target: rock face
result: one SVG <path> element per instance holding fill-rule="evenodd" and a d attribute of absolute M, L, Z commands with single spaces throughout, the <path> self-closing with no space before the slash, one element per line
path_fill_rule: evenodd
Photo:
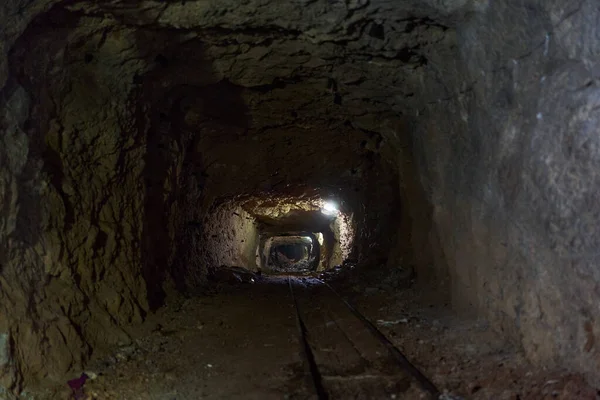
<path fill-rule="evenodd" d="M 559 364 L 584 372 L 597 383 L 600 375 L 599 350 L 594 344 L 600 325 L 596 317 L 599 313 L 600 277 L 595 251 L 600 237 L 597 230 L 600 207 L 594 199 L 600 186 L 597 175 L 599 150 L 596 129 L 598 114 L 596 106 L 600 92 L 596 84 L 600 43 L 596 37 L 597 26 L 588 22 L 599 15 L 594 3 L 529 2 L 525 5 L 508 1 L 489 3 L 456 33 L 461 63 L 443 73 L 454 88 L 420 111 L 415 123 L 421 158 L 420 167 L 434 207 L 434 218 L 450 270 L 455 303 L 479 310 L 497 326 L 519 341 L 531 359 L 541 363 Z"/>
<path fill-rule="evenodd" d="M 0 387 L 6 397 L 44 380 L 59 380 L 104 347 L 128 341 L 122 327 L 139 321 L 164 301 L 164 283 L 172 279 L 181 290 L 204 283 L 207 263 L 252 262 L 251 243 L 239 250 L 233 243 L 253 233 L 252 217 L 238 211 L 240 222 L 223 217 L 236 210 L 235 196 L 263 193 L 292 196 L 307 187 L 344 198 L 355 222 L 357 251 L 364 265 L 412 263 L 418 277 L 443 284 L 449 280 L 453 305 L 478 314 L 519 343 L 534 362 L 564 365 L 598 382 L 600 353 L 595 336 L 600 332 L 600 274 L 596 254 L 600 206 L 597 202 L 600 139 L 595 134 L 599 116 L 597 6 L 590 0 L 574 4 L 557 1 L 428 1 L 404 0 L 275 2 L 271 0 L 158 2 L 104 1 L 9 1 L 0 6 L 0 109 Z M 221 245 L 211 239 L 219 230 L 230 232 Z"/>
<path fill-rule="evenodd" d="M 209 212 L 206 221 L 202 226 L 202 236 L 197 242 L 197 246 L 206 250 L 200 252 L 200 257 L 194 258 L 199 265 L 193 270 L 202 270 L 201 265 L 216 265 L 239 266 L 252 270 L 256 270 L 256 252 L 259 238 L 256 220 L 250 214 L 238 206 L 236 207 L 229 204 L 221 204 L 216 210 Z"/>

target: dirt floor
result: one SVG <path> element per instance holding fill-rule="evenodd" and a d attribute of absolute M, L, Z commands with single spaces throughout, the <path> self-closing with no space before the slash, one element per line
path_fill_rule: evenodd
<path fill-rule="evenodd" d="M 210 295 L 173 301 L 131 335 L 136 338 L 132 345 L 118 349 L 113 356 L 95 361 L 86 372 L 89 377 L 76 397 L 67 385 L 56 394 L 55 398 L 134 400 L 249 399 L 316 399 L 303 354 L 293 299 L 285 277 L 261 278 L 255 282 L 220 286 Z M 555 371 L 535 370 L 518 353 L 482 323 L 464 320 L 439 307 L 432 307 L 421 299 L 417 289 L 389 292 L 376 287 L 355 289 L 339 287 L 340 292 L 383 331 L 427 377 L 445 394 L 447 398 L 500 399 L 599 399 L 597 390 L 586 385 L 582 378 Z M 386 350 L 347 309 L 331 290 L 308 277 L 293 280 L 294 293 L 309 334 L 309 341 L 326 390 L 332 399 L 416 399 L 428 397 L 413 378 L 393 362 Z"/>
<path fill-rule="evenodd" d="M 600 399 L 600 391 L 589 386 L 583 377 L 569 374 L 565 371 L 536 368 L 529 364 L 521 353 L 490 328 L 485 322 L 466 319 L 453 314 L 451 310 L 428 303 L 418 291 L 408 289 L 393 296 L 385 293 L 376 293 L 371 296 L 355 296 L 355 304 L 369 317 L 378 322 L 378 326 L 410 360 L 432 380 L 442 392 L 467 399 L 505 399 L 510 400 L 539 399 Z"/>

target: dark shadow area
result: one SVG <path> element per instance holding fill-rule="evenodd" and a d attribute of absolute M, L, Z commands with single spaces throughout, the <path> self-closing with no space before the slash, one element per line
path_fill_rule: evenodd
<path fill-rule="evenodd" d="M 51 184 L 60 195 L 65 211 L 64 230 L 70 230 L 74 222 L 73 204 L 63 189 L 65 178 L 63 165 L 55 147 L 57 138 L 50 138 L 47 133 L 51 119 L 56 117 L 57 110 L 52 106 L 40 106 L 48 98 L 54 82 L 38 82 L 43 72 L 39 71 L 38 58 L 42 58 L 38 52 L 39 48 L 31 49 L 29 42 L 45 35 L 48 30 L 52 30 L 54 39 L 44 50 L 50 52 L 58 51 L 67 39 L 70 31 L 77 25 L 79 18 L 56 5 L 44 15 L 33 20 L 28 27 L 27 34 L 21 36 L 8 53 L 10 69 L 8 80 L 0 93 L 0 110 L 7 110 L 7 115 L 12 121 L 12 126 L 0 126 L 3 135 L 25 135 L 27 142 L 27 153 L 22 154 L 23 149 L 18 142 L 8 141 L 7 145 L 13 142 L 17 147 L 5 147 L 6 156 L 0 153 L 2 167 L 17 173 L 18 192 L 19 206 L 16 223 L 15 238 L 33 247 L 39 240 L 42 232 L 44 202 L 36 188 L 40 172 L 48 175 Z M 15 170 L 14 160 L 26 155 L 27 161 L 18 161 L 21 165 Z"/>
<path fill-rule="evenodd" d="M 271 237 L 267 240 L 266 247 L 267 261 L 261 268 L 268 273 L 307 273 L 316 270 L 319 264 L 320 246 L 314 235 L 310 235 L 303 236 L 291 234 L 290 235 L 276 236 Z"/>
<path fill-rule="evenodd" d="M 182 45 L 168 32 L 164 32 L 165 38 L 159 31 L 159 37 L 149 43 L 161 43 L 162 39 L 168 42 L 163 48 L 153 48 L 155 69 L 136 79 L 141 84 L 138 108 L 150 108 L 148 128 L 141 122 L 140 129 L 147 129 L 147 148 L 145 159 L 144 179 L 147 191 L 145 201 L 143 271 L 148 290 L 148 300 L 153 310 L 164 304 L 165 293 L 163 287 L 166 278 L 170 275 L 179 291 L 186 291 L 205 278 L 207 265 L 198 265 L 197 247 L 202 246 L 200 233 L 202 226 L 200 205 L 207 176 L 204 163 L 205 155 L 198 152 L 197 144 L 202 134 L 200 127 L 215 124 L 221 127 L 246 127 L 249 123 L 247 107 L 241 97 L 241 88 L 231 84 L 226 80 L 216 82 L 211 71 L 211 61 L 204 58 L 203 43 L 199 40 L 189 41 Z M 174 76 L 182 83 L 164 90 L 162 82 L 171 80 Z M 148 46 L 148 37 L 141 33 L 140 45 Z M 146 118 L 144 112 L 139 111 L 140 119 Z"/>
<path fill-rule="evenodd" d="M 316 232 L 328 229 L 330 222 L 331 224 L 332 217 L 324 214 L 319 211 L 293 210 L 283 216 L 276 218 L 260 215 L 256 217 L 262 231 L 270 231 L 274 232 L 281 231 L 305 231 Z"/>

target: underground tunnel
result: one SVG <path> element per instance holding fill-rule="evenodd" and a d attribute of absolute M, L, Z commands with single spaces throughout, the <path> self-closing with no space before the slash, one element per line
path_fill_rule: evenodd
<path fill-rule="evenodd" d="M 0 10 L 0 399 L 247 399 L 363 398 L 596 399 L 600 394 L 600 267 L 597 255 L 600 244 L 600 140 L 598 6 L 594 1 L 500 0 L 320 0 L 270 1 L 4 0 Z"/>

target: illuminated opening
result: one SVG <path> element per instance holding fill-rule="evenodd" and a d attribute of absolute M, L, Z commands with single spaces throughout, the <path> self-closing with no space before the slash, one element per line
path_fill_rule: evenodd
<path fill-rule="evenodd" d="M 324 271 L 356 258 L 355 234 L 354 227 L 355 223 L 353 214 L 347 212 L 348 205 L 341 199 L 332 194 L 325 197 L 317 195 L 309 196 L 304 193 L 302 197 L 284 196 L 273 198 L 259 199 L 252 197 L 242 200 L 242 208 L 255 218 L 259 239 L 253 256 L 257 269 L 266 274 L 300 274 Z"/>

